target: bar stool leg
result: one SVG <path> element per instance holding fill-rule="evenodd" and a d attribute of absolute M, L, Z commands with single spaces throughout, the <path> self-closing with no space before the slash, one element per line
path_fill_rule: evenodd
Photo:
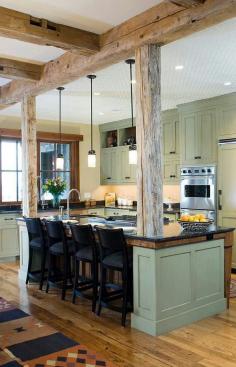
<path fill-rule="evenodd" d="M 64 260 L 64 270 L 63 279 L 62 290 L 61 299 L 64 300 L 65 300 L 67 284 L 68 272 L 69 270 L 68 265 L 68 261 L 70 261 L 70 258 L 68 254 L 67 258 L 65 255 Z"/>
<path fill-rule="evenodd" d="M 33 250 L 29 245 L 29 256 L 28 267 L 27 271 L 26 284 L 28 284 L 29 280 L 29 273 L 31 272 L 32 262 L 33 254 Z"/>
<path fill-rule="evenodd" d="M 103 268 L 102 263 L 100 266 L 100 282 L 99 295 L 98 304 L 97 315 L 100 316 L 102 307 L 102 301 L 104 293 L 105 286 L 106 280 L 106 269 Z"/>
<path fill-rule="evenodd" d="M 39 290 L 42 290 L 43 289 L 44 279 L 45 270 L 46 258 L 46 250 L 43 250 L 41 253 L 41 274 L 40 281 Z"/>
<path fill-rule="evenodd" d="M 122 274 L 122 278 L 123 278 L 122 282 L 123 294 L 122 313 L 122 326 L 124 326 L 125 327 L 127 311 L 128 295 L 128 291 L 127 274 Z"/>
<path fill-rule="evenodd" d="M 74 264 L 75 272 L 74 283 L 73 287 L 72 302 L 74 305 L 76 298 L 76 292 L 79 276 L 80 262 L 75 258 Z"/>
<path fill-rule="evenodd" d="M 92 308 L 92 312 L 94 312 L 95 314 L 96 308 L 97 299 L 98 287 L 98 268 L 96 263 L 93 263 L 92 266 L 92 271 L 93 287 L 93 293 Z"/>
<path fill-rule="evenodd" d="M 46 287 L 46 293 L 48 293 L 49 289 L 49 283 L 51 274 L 52 260 L 52 256 L 49 252 L 48 270 L 47 284 Z"/>

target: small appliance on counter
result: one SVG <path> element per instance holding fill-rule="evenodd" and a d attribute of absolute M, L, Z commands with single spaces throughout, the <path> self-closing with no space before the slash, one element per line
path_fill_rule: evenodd
<path fill-rule="evenodd" d="M 105 196 L 105 207 L 111 207 L 115 206 L 116 202 L 116 194 L 114 193 L 106 193 Z"/>
<path fill-rule="evenodd" d="M 216 166 L 195 166 L 193 167 L 181 167 L 181 192 L 180 209 L 181 215 L 199 215 L 203 214 L 207 218 L 214 221 L 215 225 L 217 221 L 217 217 L 216 182 Z"/>

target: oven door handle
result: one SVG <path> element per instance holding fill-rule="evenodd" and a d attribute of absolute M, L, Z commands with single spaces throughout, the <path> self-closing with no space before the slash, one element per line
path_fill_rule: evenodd
<path fill-rule="evenodd" d="M 221 200 L 222 194 L 222 190 L 218 190 L 218 210 L 222 210 L 222 204 Z"/>

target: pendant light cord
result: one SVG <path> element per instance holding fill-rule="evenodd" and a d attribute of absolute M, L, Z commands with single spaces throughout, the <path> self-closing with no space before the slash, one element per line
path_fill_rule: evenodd
<path fill-rule="evenodd" d="M 62 146 L 61 130 L 61 94 L 62 90 L 60 88 L 59 91 L 59 137 L 60 141 L 59 139 L 60 143 L 60 153 L 62 153 L 61 148 L 62 148 L 61 144 Z"/>
<path fill-rule="evenodd" d="M 93 80 L 91 77 L 91 112 L 90 110 L 91 114 L 91 151 L 93 151 Z"/>
<path fill-rule="evenodd" d="M 132 123 L 132 127 L 134 126 L 134 122 L 133 107 L 133 85 L 132 70 L 132 63 L 130 63 L 130 75 L 131 91 L 131 115 Z"/>

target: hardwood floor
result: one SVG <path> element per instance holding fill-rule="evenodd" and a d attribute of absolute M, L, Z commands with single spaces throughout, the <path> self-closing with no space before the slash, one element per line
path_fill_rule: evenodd
<path fill-rule="evenodd" d="M 90 348 L 101 353 L 107 359 L 113 362 L 116 366 L 129 367 L 164 367 L 168 366 L 179 367 L 198 367 L 202 366 L 209 367 L 231 367 L 236 366 L 236 298 L 231 300 L 230 310 L 216 317 L 209 318 L 186 327 L 182 328 L 160 337 L 152 337 L 132 329 L 128 326 L 124 329 L 120 325 L 120 314 L 105 309 L 100 318 L 92 314 L 89 301 L 78 298 L 76 306 L 72 304 L 69 293 L 66 301 L 60 301 L 59 290 L 50 290 L 49 294 L 40 291 L 33 285 L 26 287 L 24 283 L 19 281 L 17 275 L 18 268 L 17 264 L 0 264 L 0 296 L 17 303 L 23 310 L 54 327 L 61 332 L 77 341 L 85 344 Z"/>

